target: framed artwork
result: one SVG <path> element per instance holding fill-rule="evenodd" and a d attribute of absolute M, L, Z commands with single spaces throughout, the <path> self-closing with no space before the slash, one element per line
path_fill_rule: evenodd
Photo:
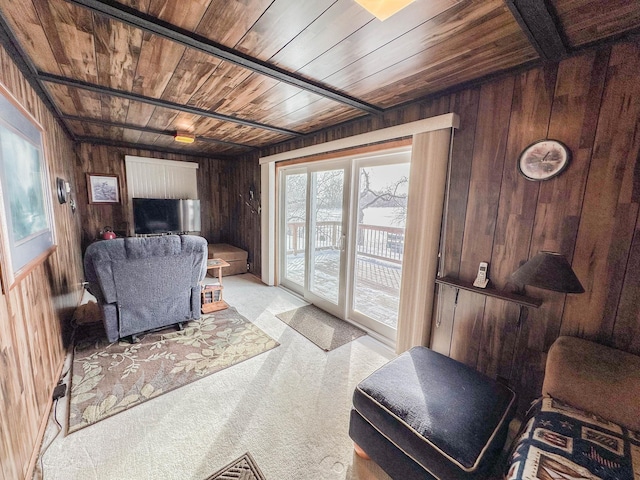
<path fill-rule="evenodd" d="M 92 204 L 115 204 L 120 203 L 119 187 L 117 175 L 107 174 L 86 174 L 87 178 L 88 195 L 89 203 Z"/>
<path fill-rule="evenodd" d="M 37 122 L 19 103 L 4 86 L 0 84 L 0 220 L 2 260 L 2 279 L 5 290 L 10 289 L 18 279 L 44 260 L 55 249 L 55 239 L 53 228 L 52 197 L 44 155 L 42 135 L 42 128 Z"/>
<path fill-rule="evenodd" d="M 518 167 L 519 171 L 527 180 L 536 181 L 546 180 L 554 177 L 560 174 L 568 165 L 571 156 L 570 151 L 566 145 L 557 140 L 546 139 L 535 142 L 524 149 L 518 160 Z"/>

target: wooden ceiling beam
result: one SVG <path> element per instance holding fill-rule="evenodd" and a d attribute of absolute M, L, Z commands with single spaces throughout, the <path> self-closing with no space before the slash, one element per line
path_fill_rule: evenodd
<path fill-rule="evenodd" d="M 42 82 L 49 82 L 86 90 L 105 95 L 112 95 L 134 101 L 150 104 L 155 106 L 184 112 L 242 125 L 271 131 L 282 134 L 294 136 L 302 136 L 299 132 L 239 118 L 217 113 L 207 110 L 164 100 L 150 97 L 130 92 L 102 86 L 83 81 L 39 71 L 37 71 L 36 78 Z"/>
<path fill-rule="evenodd" d="M 0 16 L 0 42 L 5 48 L 9 55 L 16 64 L 38 96 L 53 115 L 57 118 L 62 129 L 72 140 L 76 139 L 74 134 L 70 131 L 65 123 L 61 120 L 62 114 L 57 105 L 50 96 L 40 80 L 37 77 L 37 69 L 23 50 L 1 13 Z"/>
<path fill-rule="evenodd" d="M 139 131 L 147 133 L 170 136 L 174 136 L 175 131 L 165 130 L 131 124 L 114 122 L 93 118 L 68 115 L 62 115 L 62 119 L 66 121 L 74 121 L 86 123 L 90 123 L 102 126 L 120 128 Z M 249 149 L 255 149 L 255 147 L 249 145 L 211 138 L 199 135 L 196 135 L 196 141 L 200 141 L 208 143 L 215 143 L 238 148 Z"/>
<path fill-rule="evenodd" d="M 174 149 L 152 145 L 120 141 L 98 137 L 81 136 L 83 137 L 77 137 L 76 142 L 81 143 L 88 143 L 96 145 L 102 145 L 119 148 L 123 148 L 137 150 L 153 151 L 163 153 L 170 153 L 187 156 L 208 159 L 233 160 L 237 157 L 236 156 L 221 154 L 207 154 L 200 152 L 191 152 L 178 149 Z"/>
<path fill-rule="evenodd" d="M 200 35 L 174 25 L 152 16 L 111 0 L 67 0 L 68 2 L 76 4 L 119 21 L 224 60 L 231 63 L 332 100 L 364 111 L 371 114 L 383 114 L 383 109 L 303 76 L 250 56 Z"/>
<path fill-rule="evenodd" d="M 560 32 L 559 21 L 552 8 L 549 4 L 547 0 L 505 0 L 506 5 L 525 34 L 542 59 L 550 61 L 557 61 L 567 56 L 568 52 L 567 48 Z"/>

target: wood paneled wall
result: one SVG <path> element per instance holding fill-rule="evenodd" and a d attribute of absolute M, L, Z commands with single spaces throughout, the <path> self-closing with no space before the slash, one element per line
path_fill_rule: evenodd
<path fill-rule="evenodd" d="M 587 292 L 581 295 L 568 295 L 527 287 L 527 294 L 544 299 L 541 308 L 522 312 L 512 304 L 461 290 L 456 305 L 454 288 L 440 287 L 431 347 L 493 376 L 505 377 L 518 389 L 522 407 L 540 393 L 548 348 L 560 334 L 579 336 L 640 354 L 640 220 L 638 213 L 640 198 L 640 82 L 636 81 L 640 65 L 640 43 L 621 43 L 553 64 L 500 78 L 481 85 L 406 106 L 378 117 L 354 122 L 264 150 L 263 156 L 349 136 L 450 111 L 460 114 L 461 128 L 455 132 L 445 228 L 443 273 L 473 281 L 480 261 L 490 261 L 490 277 L 497 288 L 511 288 L 507 280 L 520 264 L 542 250 L 559 251 L 568 257 Z M 529 182 L 517 173 L 516 162 L 519 154 L 529 143 L 542 138 L 556 138 L 568 145 L 574 156 L 568 169 L 556 178 L 543 182 Z M 259 172 L 256 157 L 250 167 Z"/>
<path fill-rule="evenodd" d="M 75 186 L 74 167 L 76 154 L 72 143 L 33 90 L 4 48 L 0 47 L 0 80 L 25 108 L 40 122 L 44 129 L 43 139 L 53 208 L 57 249 L 45 262 L 39 265 L 8 292 L 0 293 L 0 479 L 11 480 L 26 478 L 33 452 L 37 451 L 51 403 L 51 396 L 61 370 L 64 358 L 63 332 L 74 309 L 80 301 L 82 272 L 80 249 L 80 215 L 72 213 L 69 204 L 58 204 L 54 181 L 60 176 Z"/>
<path fill-rule="evenodd" d="M 257 157 L 243 158 L 225 163 L 224 177 L 231 180 L 225 184 L 227 203 L 222 210 L 228 215 L 227 224 L 229 229 L 223 236 L 225 242 L 247 250 L 250 267 L 249 271 L 259 277 L 261 276 L 261 257 L 260 216 L 259 212 L 260 202 L 260 168 L 254 168 L 258 163 Z M 253 200 L 250 199 L 251 191 L 253 191 Z"/>
<path fill-rule="evenodd" d="M 472 281 L 479 261 L 490 261 L 490 277 L 496 286 L 506 289 L 509 274 L 539 250 L 557 250 L 568 256 L 587 291 L 582 295 L 565 295 L 529 288 L 527 293 L 544 299 L 543 307 L 521 314 L 518 308 L 504 302 L 461 291 L 456 306 L 451 288 L 441 288 L 432 346 L 492 376 L 503 376 L 517 386 L 523 405 L 540 391 L 547 349 L 559 334 L 577 335 L 640 354 L 640 220 L 638 213 L 640 198 L 640 84 L 636 78 L 640 65 L 640 45 L 624 43 L 470 88 L 406 106 L 376 117 L 350 123 L 264 150 L 264 156 L 453 111 L 461 116 L 461 127 L 455 135 L 447 210 L 443 273 Z M 82 273 L 81 248 L 94 240 L 103 225 L 126 231 L 129 221 L 123 205 L 88 205 L 85 172 L 118 173 L 125 200 L 124 154 L 198 162 L 204 236 L 211 242 L 226 241 L 248 250 L 253 273 L 260 274 L 260 217 L 246 204 L 251 187 L 259 199 L 260 170 L 255 153 L 234 161 L 211 160 L 139 150 L 82 144 L 76 157 L 71 143 L 2 49 L 0 79 L 45 127 L 47 157 L 52 183 L 58 175 L 72 182 L 79 210 L 74 216 L 67 205 L 54 204 L 58 248 L 52 256 L 0 300 L 0 392 L 0 459 L 2 478 L 21 478 L 25 475 L 63 358 L 62 322 L 80 298 Z M 572 164 L 561 176 L 547 182 L 529 183 L 517 174 L 516 161 L 519 152 L 532 141 L 546 137 L 561 139 L 573 152 Z"/>
<path fill-rule="evenodd" d="M 76 174 L 78 181 L 78 205 L 83 222 L 82 227 L 82 250 L 94 241 L 105 226 L 110 226 L 117 232 L 126 234 L 131 222 L 125 171 L 125 155 L 129 155 L 180 161 L 191 161 L 199 164 L 197 176 L 202 218 L 202 235 L 211 243 L 220 242 L 228 233 L 228 209 L 226 203 L 227 178 L 223 172 L 227 161 L 137 149 L 115 147 L 82 143 L 78 149 L 79 153 Z M 119 180 L 121 203 L 113 205 L 89 204 L 85 173 L 101 173 L 116 174 Z"/>
<path fill-rule="evenodd" d="M 444 273 L 472 281 L 480 261 L 490 261 L 490 277 L 497 288 L 512 288 L 507 279 L 520 264 L 543 249 L 565 254 L 585 287 L 585 295 L 568 295 L 527 287 L 528 294 L 544 299 L 542 307 L 520 313 L 518 306 L 467 292 L 459 295 L 457 307 L 454 303 L 452 289 L 443 286 L 440 295 L 439 327 L 434 329 L 434 347 L 492 376 L 502 376 L 515 385 L 521 397 L 521 411 L 541 390 L 547 351 L 559 334 L 579 336 L 640 354 L 640 286 L 633 260 L 637 248 L 638 202 L 640 198 L 640 84 L 634 79 L 640 60 L 639 44 L 620 44 L 480 86 L 478 94 L 476 123 L 465 128 L 457 148 L 469 151 L 467 155 L 453 154 L 453 169 L 466 172 L 457 178 L 457 188 L 469 190 L 468 201 L 449 205 L 448 230 L 464 223 L 464 235 L 448 237 Z M 557 138 L 569 146 L 574 157 L 564 174 L 546 182 L 529 182 L 517 173 L 515 162 L 523 148 L 539 138 Z"/>

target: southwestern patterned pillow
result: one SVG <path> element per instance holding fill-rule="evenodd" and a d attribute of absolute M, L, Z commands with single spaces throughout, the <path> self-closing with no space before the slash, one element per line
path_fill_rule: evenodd
<path fill-rule="evenodd" d="M 535 401 L 530 409 L 521 434 L 514 444 L 505 480 L 597 480 L 640 480 L 640 433 L 629 430 L 591 414 L 562 403 L 550 397 L 544 397 Z"/>

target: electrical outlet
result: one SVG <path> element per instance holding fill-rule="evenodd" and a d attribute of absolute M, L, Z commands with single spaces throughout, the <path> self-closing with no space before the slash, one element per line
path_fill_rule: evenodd
<path fill-rule="evenodd" d="M 53 400 L 56 400 L 65 396 L 67 392 L 67 385 L 63 383 L 58 385 L 54 388 L 52 398 L 53 396 Z"/>

